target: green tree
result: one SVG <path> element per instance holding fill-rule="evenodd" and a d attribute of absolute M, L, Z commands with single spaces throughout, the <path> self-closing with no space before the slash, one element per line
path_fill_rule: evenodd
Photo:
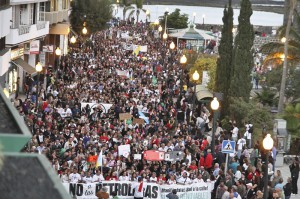
<path fill-rule="evenodd" d="M 219 47 L 218 49 L 219 53 L 219 57 L 217 61 L 216 78 L 214 89 L 214 91 L 223 93 L 224 97 L 222 104 L 222 108 L 221 110 L 224 114 L 221 115 L 226 115 L 227 112 L 228 114 L 228 101 L 229 95 L 228 97 L 229 90 L 232 74 L 232 64 L 233 42 L 233 36 L 232 32 L 233 26 L 233 10 L 231 4 L 231 0 L 229 0 L 229 4 L 228 9 L 225 5 L 224 11 L 224 15 L 222 19 L 223 21 L 222 35 Z"/>
<path fill-rule="evenodd" d="M 203 83 L 202 81 L 203 71 L 207 71 L 210 78 L 208 83 L 207 88 L 210 90 L 214 90 L 215 81 L 217 62 L 217 56 L 215 55 L 211 55 L 203 54 L 198 58 L 193 66 L 193 67 L 190 68 L 189 73 L 189 77 L 193 77 L 192 76 L 195 70 L 197 70 L 200 76 L 199 81 L 199 83 Z"/>
<path fill-rule="evenodd" d="M 238 31 L 235 39 L 233 55 L 233 69 L 232 78 L 230 86 L 230 96 L 233 97 L 243 98 L 245 101 L 249 101 L 251 89 L 252 89 L 251 76 L 251 71 L 254 65 L 253 54 L 253 50 L 252 50 L 254 38 L 254 33 L 253 26 L 250 21 L 250 18 L 252 14 L 252 9 L 250 0 L 242 0 L 241 3 L 240 16 L 239 14 L 238 20 L 239 22 L 237 31 Z"/>
<path fill-rule="evenodd" d="M 70 20 L 72 28 L 78 33 L 81 33 L 81 31 L 83 27 L 84 22 L 85 22 L 87 30 L 88 28 L 88 33 L 93 33 L 100 30 L 104 29 L 106 27 L 106 23 L 112 18 L 113 7 L 112 6 L 112 1 L 110 0 L 84 0 L 86 1 L 78 0 L 74 0 L 71 5 L 72 7 L 72 11 L 70 15 Z"/>
<path fill-rule="evenodd" d="M 181 29 L 189 27 L 188 26 L 188 15 L 186 14 L 180 14 L 180 9 L 176 8 L 175 11 L 167 15 L 167 28 Z M 160 20 L 160 24 L 165 24 L 166 16 L 167 13 L 165 13 L 165 14 Z"/>

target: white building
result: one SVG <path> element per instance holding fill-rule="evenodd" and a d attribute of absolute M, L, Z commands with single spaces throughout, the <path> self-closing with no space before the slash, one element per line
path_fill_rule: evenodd
<path fill-rule="evenodd" d="M 20 91 L 22 92 L 26 73 L 31 74 L 35 74 L 35 66 L 40 59 L 40 53 L 42 46 L 42 42 L 44 38 L 49 32 L 49 22 L 42 17 L 41 12 L 43 8 L 42 4 L 48 0 L 10 0 L 11 11 L 11 15 L 8 15 L 5 17 L 10 18 L 10 23 L 5 25 L 9 28 L 9 33 L 6 37 L 6 47 L 11 48 L 9 67 L 7 71 L 5 88 L 9 91 L 9 95 L 13 94 L 17 87 L 17 78 L 20 77 L 19 84 Z"/>
<path fill-rule="evenodd" d="M 8 70 L 10 63 L 9 65 L 11 53 L 9 48 L 6 48 L 6 38 L 8 34 L 9 36 L 10 30 L 10 22 L 12 14 L 12 9 L 9 4 L 9 0 L 0 0 L 0 85 L 2 85 L 3 87 L 5 80 L 5 75 Z"/>

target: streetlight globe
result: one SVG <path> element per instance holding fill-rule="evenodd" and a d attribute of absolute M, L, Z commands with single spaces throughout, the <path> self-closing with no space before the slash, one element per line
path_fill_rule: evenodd
<path fill-rule="evenodd" d="M 192 77 L 194 81 L 198 81 L 200 77 L 200 76 L 197 70 L 195 70 L 195 71 L 192 76 Z"/>
<path fill-rule="evenodd" d="M 37 72 L 41 72 L 43 68 L 40 62 L 39 61 L 36 65 L 36 70 Z"/>
<path fill-rule="evenodd" d="M 285 58 L 285 54 L 280 54 L 280 58 L 283 62 Z"/>
<path fill-rule="evenodd" d="M 286 41 L 286 37 L 282 37 L 281 40 L 282 43 L 285 43 Z"/>
<path fill-rule="evenodd" d="M 195 17 L 196 16 L 196 12 L 193 12 L 193 16 Z"/>
<path fill-rule="evenodd" d="M 186 56 L 184 55 L 182 55 L 180 59 L 180 63 L 182 64 L 186 64 L 187 60 Z"/>
<path fill-rule="evenodd" d="M 175 45 L 173 41 L 172 41 L 170 45 L 170 48 L 172 51 L 175 47 Z"/>
<path fill-rule="evenodd" d="M 219 106 L 219 102 L 215 96 L 211 102 L 211 106 L 212 110 L 216 111 L 217 109 L 218 111 Z"/>
<path fill-rule="evenodd" d="M 84 35 L 87 34 L 87 28 L 85 26 L 82 30 L 82 32 Z"/>
<path fill-rule="evenodd" d="M 150 11 L 148 10 L 146 10 L 146 14 L 147 16 L 150 15 Z"/>
<path fill-rule="evenodd" d="M 162 26 L 159 26 L 158 31 L 161 32 L 162 30 Z"/>
<path fill-rule="evenodd" d="M 154 23 L 155 25 L 159 25 L 159 20 L 157 18 Z"/>
<path fill-rule="evenodd" d="M 58 56 L 62 55 L 61 54 L 61 50 L 58 46 L 55 51 L 55 54 Z"/>
<path fill-rule="evenodd" d="M 265 138 L 263 140 L 263 146 L 265 150 L 271 150 L 274 144 L 274 142 L 270 134 L 267 134 Z"/>
<path fill-rule="evenodd" d="M 202 18 L 205 18 L 205 14 L 204 15 L 203 13 Z"/>
<path fill-rule="evenodd" d="M 168 37 L 167 33 L 165 32 L 163 35 L 163 39 L 167 39 Z"/>
<path fill-rule="evenodd" d="M 76 39 L 74 35 L 73 35 L 70 40 L 70 42 L 74 44 L 75 42 L 76 44 Z"/>

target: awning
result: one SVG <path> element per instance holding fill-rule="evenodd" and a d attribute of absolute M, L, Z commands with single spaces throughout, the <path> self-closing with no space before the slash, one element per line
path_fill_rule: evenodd
<path fill-rule="evenodd" d="M 197 100 L 200 100 L 204 98 L 213 98 L 213 93 L 209 91 L 206 87 L 207 86 L 201 85 L 197 85 L 196 88 L 196 94 Z"/>
<path fill-rule="evenodd" d="M 24 59 L 19 58 L 15 60 L 12 60 L 13 63 L 18 66 L 21 67 L 27 72 L 32 75 L 36 73 L 36 72 L 35 68 L 30 65 L 23 60 Z"/>
<path fill-rule="evenodd" d="M 50 26 L 49 34 L 60 35 L 67 35 L 69 34 L 69 30 L 70 24 L 60 23 L 55 25 L 54 24 L 51 28 Z"/>

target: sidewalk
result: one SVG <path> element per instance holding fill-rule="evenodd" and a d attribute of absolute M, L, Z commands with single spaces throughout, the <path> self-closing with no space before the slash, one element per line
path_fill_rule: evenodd
<path fill-rule="evenodd" d="M 283 184 L 285 185 L 287 182 L 287 178 L 291 176 L 290 170 L 289 169 L 289 165 L 285 164 L 281 167 L 275 167 L 275 173 L 276 171 L 276 170 L 280 170 L 282 174 L 283 178 Z M 300 192 L 298 194 L 299 195 L 291 196 L 291 198 L 296 199 L 296 198 L 300 198 Z M 300 189 L 300 180 L 298 180 L 298 190 L 300 191 L 299 189 Z"/>

